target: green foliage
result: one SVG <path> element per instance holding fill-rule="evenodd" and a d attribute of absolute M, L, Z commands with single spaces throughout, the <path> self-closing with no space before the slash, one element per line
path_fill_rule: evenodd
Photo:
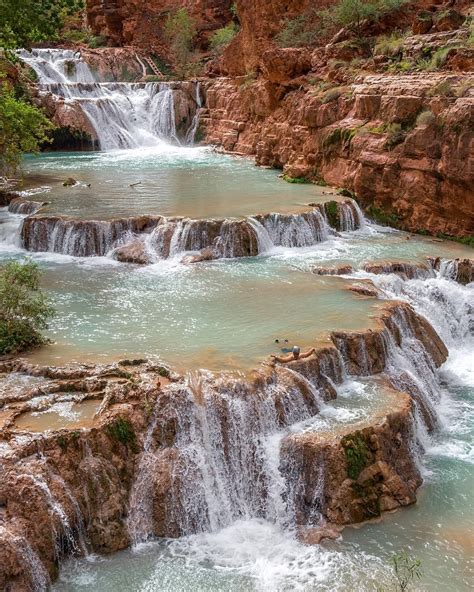
<path fill-rule="evenodd" d="M 215 31 L 211 38 L 210 43 L 210 47 L 214 54 L 218 54 L 222 52 L 233 39 L 239 30 L 239 27 L 233 21 L 226 26 Z"/>
<path fill-rule="evenodd" d="M 286 19 L 282 28 L 275 38 L 275 42 L 281 47 L 299 47 L 309 45 L 315 41 L 317 37 L 316 31 L 317 30 L 313 23 L 314 19 L 314 11 L 309 11 L 291 19 Z"/>
<path fill-rule="evenodd" d="M 10 262 L 0 270 L 0 355 L 17 353 L 30 347 L 36 346 L 46 342 L 40 332 L 48 327 L 48 322 L 55 314 L 49 300 L 42 292 L 40 286 L 40 280 L 41 274 L 37 265 L 28 259 L 23 262 Z"/>
<path fill-rule="evenodd" d="M 15 97 L 13 90 L 9 88 L 7 84 L 0 81 L 0 174 L 16 169 L 19 164 L 22 152 L 37 152 L 41 144 L 48 141 L 47 133 L 54 127 L 39 109 L 28 103 Z"/>
<path fill-rule="evenodd" d="M 323 150 L 327 150 L 336 145 L 342 145 L 343 149 L 349 148 L 353 138 L 358 133 L 358 128 L 335 128 L 323 139 L 322 146 Z"/>
<path fill-rule="evenodd" d="M 65 19 L 69 15 L 84 7 L 83 0 L 0 0 L 0 47 L 7 49 L 23 47 L 29 48 L 32 43 L 44 41 L 53 41 L 58 39 Z"/>
<path fill-rule="evenodd" d="M 340 225 L 339 214 L 339 210 L 337 202 L 333 201 L 328 202 L 324 205 L 327 220 L 329 225 L 333 228 L 338 229 Z"/>
<path fill-rule="evenodd" d="M 343 438 L 342 442 L 347 462 L 347 471 L 348 475 L 351 479 L 356 480 L 370 458 L 370 453 L 363 437 L 360 433 L 355 433 Z"/>
<path fill-rule="evenodd" d="M 392 212 L 387 212 L 371 204 L 367 209 L 368 216 L 376 222 L 383 225 L 396 226 L 399 220 L 398 215 Z"/>
<path fill-rule="evenodd" d="M 307 184 L 311 182 L 304 177 L 292 177 L 286 174 L 285 173 L 282 177 L 285 182 L 292 184 Z"/>
<path fill-rule="evenodd" d="M 170 47 L 178 76 L 185 77 L 188 70 L 188 63 L 191 57 L 193 40 L 196 34 L 196 26 L 194 21 L 190 16 L 186 9 L 180 8 L 173 14 L 168 15 L 164 30 L 167 38 L 170 43 Z"/>
<path fill-rule="evenodd" d="M 451 97 L 455 96 L 454 90 L 451 84 L 448 80 L 443 80 L 438 83 L 428 91 L 428 96 L 438 96 Z"/>
<path fill-rule="evenodd" d="M 419 114 L 416 119 L 416 126 L 427 126 L 432 125 L 436 123 L 436 117 L 431 110 L 425 110 L 420 113 Z"/>
<path fill-rule="evenodd" d="M 231 14 L 232 14 L 234 18 L 238 18 L 238 10 L 236 2 L 233 2 L 233 3 L 230 8 Z"/>
<path fill-rule="evenodd" d="M 421 567 L 421 562 L 419 559 L 409 556 L 405 549 L 403 551 L 394 555 L 391 560 L 393 571 L 393 575 L 395 582 L 396 590 L 400 592 L 405 592 L 410 589 L 411 584 L 422 577 L 423 573 Z"/>
<path fill-rule="evenodd" d="M 322 28 L 328 30 L 335 30 L 343 27 L 350 31 L 357 37 L 363 37 L 363 30 L 366 23 L 374 22 L 384 15 L 399 9 L 404 4 L 406 0 L 340 0 L 340 2 L 331 6 L 326 9 L 319 12 L 318 15 L 321 21 Z"/>
<path fill-rule="evenodd" d="M 451 50 L 452 50 L 454 46 L 440 48 L 433 53 L 429 59 L 420 59 L 417 65 L 420 69 L 425 70 L 432 71 L 440 69 L 443 67 Z"/>
<path fill-rule="evenodd" d="M 157 371 L 159 376 L 169 379 L 171 375 L 169 369 L 163 366 L 159 366 Z"/>
<path fill-rule="evenodd" d="M 383 55 L 392 58 L 401 57 L 403 51 L 404 41 L 406 34 L 396 30 L 389 35 L 383 35 L 377 39 L 374 49 L 374 55 Z"/>
<path fill-rule="evenodd" d="M 436 237 L 444 240 L 448 240 L 460 243 L 469 247 L 474 248 L 474 236 L 456 237 L 442 233 L 437 233 Z M 416 232 L 420 233 L 419 231 Z"/>
<path fill-rule="evenodd" d="M 103 36 L 99 35 L 100 36 L 92 36 L 88 39 L 88 43 L 90 48 L 95 49 L 99 47 L 103 47 L 106 46 L 107 42 L 107 38 Z"/>
<path fill-rule="evenodd" d="M 130 446 L 134 451 L 136 448 L 136 435 L 133 427 L 129 419 L 121 417 L 119 417 L 112 422 L 112 423 L 108 425 L 108 431 L 110 436 L 114 439 L 126 446 Z"/>
<path fill-rule="evenodd" d="M 413 124 L 412 120 L 404 122 L 404 124 L 398 123 L 385 123 L 379 126 L 367 128 L 369 132 L 376 134 L 386 135 L 386 139 L 383 147 L 390 150 L 405 140 L 407 130 L 411 128 Z"/>

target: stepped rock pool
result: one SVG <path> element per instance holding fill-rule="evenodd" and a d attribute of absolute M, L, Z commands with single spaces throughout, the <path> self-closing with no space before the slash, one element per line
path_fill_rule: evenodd
<path fill-rule="evenodd" d="M 404 548 L 422 560 L 424 575 L 415 590 L 468 592 L 471 580 L 472 530 L 472 420 L 474 384 L 470 354 L 473 336 L 462 336 L 443 324 L 448 315 L 441 303 L 452 305 L 452 315 L 458 314 L 455 304 L 460 301 L 465 315 L 472 290 L 439 277 L 405 282 L 411 291 L 404 291 L 401 280 L 361 273 L 348 277 L 318 276 L 310 273 L 314 265 L 350 264 L 356 271 L 364 262 L 393 260 L 424 263 L 427 256 L 468 257 L 472 251 L 457 244 L 410 235 L 368 223 L 362 229 L 330 235 L 326 241 L 304 248 L 275 247 L 256 257 L 183 265 L 181 255 L 143 267 L 120 263 L 108 257 L 79 258 L 51 253 L 27 253 L 18 246 L 17 233 L 23 217 L 0 210 L 0 261 L 30 255 L 44 271 L 43 283 L 58 312 L 47 334 L 55 342 L 29 355 L 34 362 L 52 364 L 85 360 L 102 361 L 137 356 L 157 357 L 181 372 L 196 369 L 248 371 L 282 346 L 274 341 L 283 338 L 304 348 L 321 343 L 331 330 L 360 330 L 372 324 L 382 302 L 351 293 L 349 283 L 371 279 L 390 297 L 407 300 L 428 317 L 450 348 L 451 356 L 441 370 L 443 398 L 440 413 L 443 422 L 438 435 L 425 439 L 424 482 L 416 506 L 384 516 L 382 521 L 344 530 L 342 539 L 313 546 L 301 544 L 293 532 L 253 517 L 243 518 L 225 529 L 171 540 L 158 540 L 109 556 L 67 561 L 53 590 L 57 592 L 104 591 L 290 591 L 344 591 L 390 589 L 390 556 Z M 274 171 L 258 170 L 247 161 L 218 155 L 206 149 L 169 148 L 118 153 L 52 154 L 26 159 L 26 190 L 30 199 L 50 201 L 44 212 L 102 219 L 144 213 L 201 217 L 250 215 L 262 211 L 296 212 L 308 203 L 334 199 L 313 186 L 283 184 Z M 323 431 L 363 421 L 380 408 L 381 399 L 358 379 L 340 389 L 338 401 L 326 404 L 318 416 L 293 428 L 297 431 Z M 18 420 L 26 430 L 54 428 L 73 427 L 78 410 L 73 407 L 28 415 Z M 84 402 L 86 428 L 97 407 L 97 401 Z M 72 188 L 62 188 L 62 180 L 71 175 L 82 183 Z"/>
<path fill-rule="evenodd" d="M 41 212 L 100 220 L 137 215 L 183 216 L 193 218 L 208 218 L 237 217 L 269 212 L 292 213 L 305 209 L 308 203 L 326 201 L 337 196 L 331 189 L 305 184 L 290 184 L 279 178 L 275 170 L 257 169 L 249 159 L 218 154 L 209 148 L 177 147 L 165 145 L 148 149 L 82 153 L 49 153 L 25 158 L 24 169 L 26 174 L 25 189 L 35 199 L 50 202 Z M 69 176 L 78 181 L 77 185 L 65 188 L 62 184 Z"/>

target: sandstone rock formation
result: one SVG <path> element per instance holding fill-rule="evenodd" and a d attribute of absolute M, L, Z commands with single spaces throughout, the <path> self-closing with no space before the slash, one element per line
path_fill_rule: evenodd
<path fill-rule="evenodd" d="M 316 416 L 323 403 L 337 397 L 337 386 L 343 382 L 345 372 L 379 376 L 381 404 L 371 416 L 349 427 L 285 435 L 280 445 L 280 471 L 288 486 L 287 504 L 298 527 L 313 527 L 315 518 L 321 523 L 344 525 L 379 516 L 382 512 L 413 503 L 421 479 L 411 448 L 415 439 L 412 411 L 415 405 L 429 418 L 429 410 L 421 406 L 430 400 L 407 381 L 401 393 L 396 375 L 384 375 L 392 346 L 403 351 L 405 339 L 416 340 L 425 358 L 437 367 L 447 358 L 444 345 L 428 323 L 405 303 L 385 303 L 375 329 L 354 333 L 333 333 L 331 344 L 318 348 L 313 356 L 284 365 L 261 365 L 249 379 L 203 376 L 184 380 L 163 367 L 143 360 L 127 360 L 108 366 L 85 365 L 59 368 L 35 366 L 23 359 L 0 362 L 0 373 L 24 373 L 41 378 L 35 386 L 8 387 L 0 392 L 2 430 L 0 438 L 0 584 L 4 589 L 21 590 L 45 585 L 57 577 L 60 560 L 89 551 L 111 552 L 152 536 L 178 536 L 208 528 L 209 510 L 203 492 L 202 476 L 189 447 L 206 445 L 207 462 L 219 462 L 229 479 L 229 496 L 237 496 L 232 511 L 237 512 L 241 494 L 258 515 L 266 498 L 267 483 L 255 451 L 262 430 L 272 426 L 277 431 L 294 423 L 296 418 Z M 85 428 L 52 430 L 38 435 L 21 429 L 16 421 L 29 410 L 44 410 L 63 400 L 102 400 L 92 424 Z M 216 450 L 201 441 L 201 422 L 213 418 Z M 232 451 L 241 442 L 242 464 Z M 246 494 L 237 489 L 243 478 L 248 479 Z M 240 420 L 239 407 L 245 408 L 245 425 Z"/>

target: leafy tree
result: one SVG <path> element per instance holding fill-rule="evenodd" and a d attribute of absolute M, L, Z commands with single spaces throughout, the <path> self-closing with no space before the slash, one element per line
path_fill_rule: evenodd
<path fill-rule="evenodd" d="M 165 24 L 165 34 L 170 43 L 170 47 L 178 75 L 183 77 L 186 75 L 188 63 L 190 59 L 192 50 L 192 43 L 196 33 L 196 27 L 194 19 L 192 19 L 186 9 L 182 8 L 169 15 Z"/>
<path fill-rule="evenodd" d="M 211 38 L 210 43 L 210 47 L 212 51 L 216 54 L 220 53 L 232 40 L 238 32 L 239 28 L 233 21 L 226 26 L 215 31 Z"/>
<path fill-rule="evenodd" d="M 384 15 L 400 8 L 407 0 L 340 0 L 322 11 L 312 7 L 303 13 L 291 19 L 287 19 L 275 39 L 278 44 L 283 47 L 297 47 L 315 43 L 318 38 L 325 37 L 344 27 L 357 38 L 363 38 L 364 28 L 367 23 L 374 22 Z"/>
<path fill-rule="evenodd" d="M 17 353 L 27 348 L 39 345 L 46 341 L 40 332 L 47 328 L 48 320 L 54 316 L 55 312 L 49 301 L 40 288 L 40 281 L 41 273 L 37 265 L 29 259 L 22 262 L 10 262 L 0 270 L 0 355 L 5 354 Z"/>
<path fill-rule="evenodd" d="M 83 8 L 84 4 L 83 0 L 0 0 L 0 48 L 11 49 L 22 47 L 29 48 L 32 43 L 43 41 L 51 41 L 58 38 L 65 17 Z"/>
<path fill-rule="evenodd" d="M 47 134 L 54 126 L 39 109 L 25 101 L 16 98 L 14 92 L 7 83 L 0 81 L 0 174 L 13 170 L 18 166 L 22 152 L 37 152 L 41 144 L 48 140 Z"/>

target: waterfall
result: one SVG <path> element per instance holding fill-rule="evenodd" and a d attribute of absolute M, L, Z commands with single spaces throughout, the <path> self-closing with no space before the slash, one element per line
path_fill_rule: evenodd
<path fill-rule="evenodd" d="M 174 91 L 177 83 L 150 83 L 98 82 L 93 72 L 81 57 L 80 52 L 58 49 L 35 49 L 30 52 L 23 50 L 18 51 L 18 56 L 35 71 L 38 77 L 38 87 L 41 95 L 52 95 L 55 100 L 80 108 L 93 128 L 102 150 L 110 150 L 158 146 L 171 142 L 179 144 L 180 140 L 176 125 L 174 98 Z M 184 134 L 187 143 L 192 141 L 199 122 L 197 110 L 189 128 Z M 196 88 L 196 103 L 190 98 L 196 110 L 200 103 L 200 90 Z"/>
<path fill-rule="evenodd" d="M 71 219 L 52 216 L 29 216 L 23 222 L 21 233 L 22 246 L 30 251 L 59 253 L 79 257 L 104 256 L 115 246 L 138 232 L 143 232 L 156 224 L 159 218 L 145 217 L 126 218 L 109 221 L 81 220 Z"/>
<path fill-rule="evenodd" d="M 29 580 L 30 588 L 33 592 L 47 592 L 50 587 L 50 580 L 49 575 L 42 562 L 25 537 L 9 531 L 2 525 L 0 525 L 0 540 L 7 542 L 11 545 L 13 551 L 21 557 L 21 562 L 24 567 Z"/>
<path fill-rule="evenodd" d="M 274 213 L 261 216 L 255 216 L 252 223 L 259 222 L 266 232 L 271 243 L 275 246 L 280 246 L 289 248 L 310 246 L 327 239 L 328 235 L 328 226 L 319 209 L 315 208 L 307 212 L 300 214 L 282 214 Z M 260 241 L 264 247 L 268 244 L 268 239 L 261 237 Z"/>
<path fill-rule="evenodd" d="M 355 200 L 351 199 L 343 202 L 339 202 L 337 207 L 338 211 L 339 223 L 341 231 L 353 231 L 359 228 L 363 228 L 365 225 L 365 218 L 359 206 Z"/>
<path fill-rule="evenodd" d="M 199 80 L 196 84 L 196 92 L 195 99 L 197 108 L 190 127 L 186 135 L 186 144 L 190 145 L 194 144 L 196 133 L 199 127 L 201 110 L 203 105 L 202 104 L 200 83 Z"/>
<path fill-rule="evenodd" d="M 60 253 L 79 257 L 104 256 L 117 247 L 126 245 L 138 240 L 143 242 L 152 259 L 165 259 L 189 252 L 197 252 L 211 248 L 214 258 L 234 258 L 255 256 L 267 252 L 277 245 L 288 248 L 311 246 L 327 239 L 330 230 L 318 208 L 299 214 L 266 214 L 247 218 L 211 219 L 167 218 L 147 216 L 126 218 L 107 221 L 85 220 L 44 215 L 30 216 L 23 221 L 21 233 L 22 246 L 29 251 Z"/>
<path fill-rule="evenodd" d="M 309 361 L 303 369 L 276 368 L 272 378 L 257 387 L 243 380 L 219 379 L 207 374 L 190 374 L 185 383 L 167 386 L 167 403 L 163 398 L 157 402 L 156 412 L 151 419 L 130 500 L 129 531 L 135 544 L 171 529 L 177 536 L 195 532 L 216 531 L 242 519 L 259 518 L 269 520 L 283 527 L 294 528 L 296 524 L 295 506 L 297 495 L 291 475 L 300 468 L 286 455 L 282 472 L 281 444 L 293 425 L 315 415 L 321 407 L 326 380 L 316 362 Z M 154 441 L 158 415 L 161 426 L 173 418 L 175 437 L 173 448 L 160 448 Z M 167 477 L 162 477 L 164 491 L 157 495 L 156 475 L 160 475 L 160 461 L 163 457 L 172 466 Z M 327 371 L 331 366 L 336 370 L 335 381 L 341 381 L 340 361 L 336 359 L 325 365 Z M 165 522 L 161 527 L 153 521 L 153 503 L 159 508 Z M 322 481 L 324 470 L 321 466 L 318 470 Z M 175 457 L 169 456 L 172 449 Z"/>

